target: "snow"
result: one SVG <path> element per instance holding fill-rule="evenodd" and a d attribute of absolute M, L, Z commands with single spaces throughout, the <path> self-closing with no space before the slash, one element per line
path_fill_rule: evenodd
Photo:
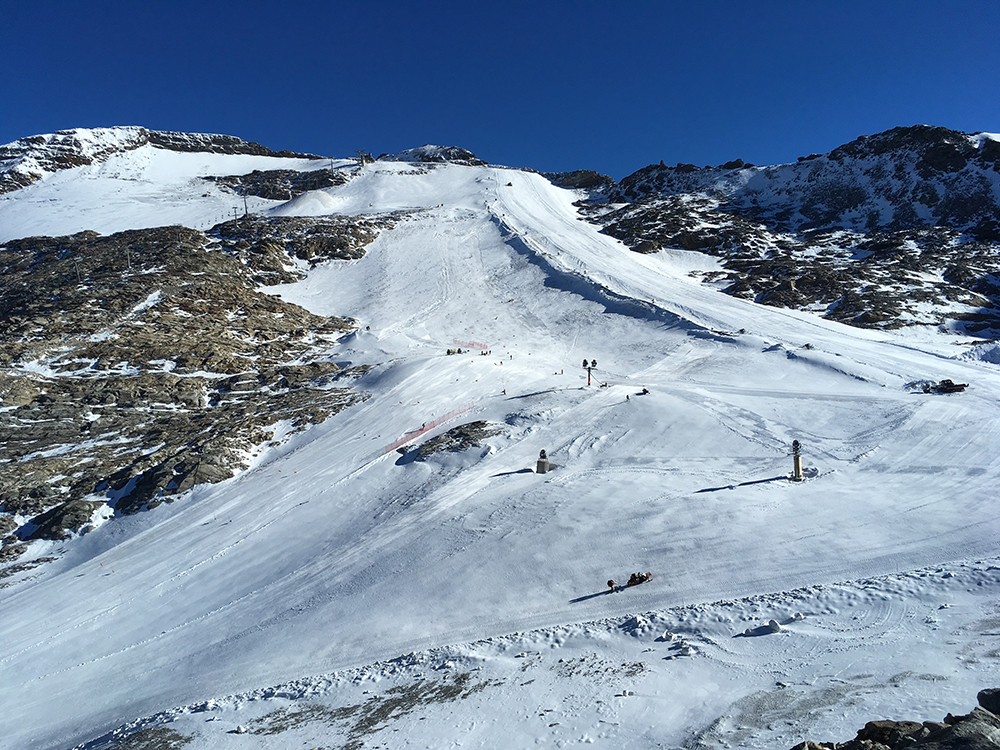
<path fill-rule="evenodd" d="M 246 155 L 214 154 L 198 152 L 174 152 L 146 145 L 133 150 L 114 154 L 103 161 L 53 173 L 20 190 L 0 196 L 0 242 L 32 235 L 65 235 L 89 229 L 105 234 L 131 229 L 178 224 L 204 230 L 232 217 L 234 208 L 244 211 L 243 198 L 201 178 L 210 175 L 222 176 L 244 174 L 257 170 L 293 169 L 306 171 L 329 167 L 330 161 Z M 248 208 L 255 212 L 281 203 L 251 196 L 248 200 Z"/>
<path fill-rule="evenodd" d="M 319 314 L 350 315 L 361 327 L 340 344 L 343 361 L 373 366 L 355 385 L 371 398 L 255 457 L 252 469 L 219 485 L 201 486 L 152 511 L 108 522 L 69 544 L 57 560 L 16 578 L 0 592 L 0 747 L 66 748 L 124 728 L 169 726 L 201 748 L 332 746 L 366 730 L 366 740 L 393 747 L 566 745 L 788 748 L 805 738 L 846 740 L 870 718 L 937 718 L 971 709 L 978 689 L 993 686 L 1000 563 L 996 556 L 1000 372 L 988 362 L 952 358 L 956 346 L 924 334 L 850 329 L 805 313 L 760 307 L 702 286 L 688 274 L 701 263 L 671 252 L 639 256 L 576 217 L 573 195 L 533 174 L 498 168 L 377 162 L 347 184 L 272 207 L 279 214 L 412 212 L 354 261 L 322 264 L 299 283 L 271 290 Z M 99 205 L 138 164 L 108 161 L 96 172 L 67 170 L 0 202 L 0 225 L 9 232 L 14 201 L 43 226 L 113 223 Z M 164 205 L 178 207 L 214 156 L 171 154 L 145 186 L 116 199 L 121 222 L 152 227 Z M 426 433 L 421 441 L 474 418 L 506 426 L 485 447 L 416 462 L 384 447 L 470 402 L 471 411 Z M 906 383 L 946 378 L 972 384 L 962 395 L 914 395 Z M 810 480 L 789 481 L 791 440 L 800 440 Z M 653 581 L 611 594 L 603 582 L 650 570 Z M 362 722 L 363 707 L 405 698 L 393 717 Z M 490 354 L 445 355 L 455 341 L 483 342 Z M 41 218 L 31 206 L 50 195 L 63 218 Z M 543 476 L 530 471 L 543 448 L 556 468 Z M 595 385 L 588 388 L 581 360 L 598 360 Z M 284 722 L 287 732 L 256 734 Z M 202 212 L 174 214 L 201 222 Z"/>

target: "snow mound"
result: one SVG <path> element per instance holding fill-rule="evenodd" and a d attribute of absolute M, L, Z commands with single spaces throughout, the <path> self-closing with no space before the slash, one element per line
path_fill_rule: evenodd
<path fill-rule="evenodd" d="M 1000 343 L 994 342 L 990 342 L 975 347 L 957 357 L 959 359 L 982 362 L 990 364 L 1000 365 Z"/>
<path fill-rule="evenodd" d="M 279 216 L 315 216 L 326 215 L 336 212 L 343 204 L 343 199 L 336 198 L 321 190 L 315 190 L 306 192 L 272 209 L 271 214 Z"/>

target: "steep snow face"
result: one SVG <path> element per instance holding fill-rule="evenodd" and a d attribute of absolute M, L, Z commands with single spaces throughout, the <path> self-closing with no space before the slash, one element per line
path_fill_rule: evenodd
<path fill-rule="evenodd" d="M 275 211 L 408 212 L 357 260 L 318 265 L 303 281 L 277 289 L 283 299 L 317 313 L 355 317 L 358 329 L 340 342 L 337 361 L 370 367 L 355 386 L 370 397 L 283 444 L 263 446 L 252 469 L 227 482 L 196 488 L 156 511 L 105 524 L 69 545 L 61 558 L 0 588 L 0 736 L 13 747 L 66 748 L 147 716 L 202 725 L 208 699 L 218 699 L 229 727 L 191 747 L 302 746 L 312 735 L 273 739 L 277 717 L 232 736 L 241 715 L 260 720 L 270 707 L 334 720 L 380 682 L 421 695 L 455 666 L 503 683 L 503 690 L 467 678 L 457 713 L 425 713 L 448 731 L 416 730 L 422 740 L 463 731 L 481 746 L 496 746 L 477 715 L 500 716 L 509 747 L 544 737 L 563 742 L 602 738 L 616 747 L 694 744 L 789 747 L 791 716 L 811 722 L 819 705 L 827 729 L 844 713 L 882 714 L 896 684 L 932 718 L 969 708 L 965 691 L 987 673 L 988 603 L 976 591 L 996 592 L 995 556 L 999 371 L 987 361 L 950 359 L 946 343 L 927 344 L 912 334 L 855 330 L 802 313 L 727 297 L 692 280 L 671 253 L 639 255 L 579 219 L 572 194 L 534 174 L 488 167 L 378 162 L 308 203 L 270 204 Z M 416 460 L 419 444 L 459 422 L 481 420 L 504 430 L 478 448 Z M 917 379 L 970 382 L 967 393 L 931 396 L 906 388 Z M 653 581 L 610 595 L 604 582 L 638 570 L 654 572 Z M 804 445 L 806 482 L 789 481 L 791 440 Z M 563 706 L 572 735 L 560 736 L 547 712 Z M 543 448 L 556 468 L 548 474 L 532 471 Z M 788 673 L 798 699 L 772 694 Z M 134 216 L 148 221 L 172 187 Z M 388 743 L 411 725 L 403 719 L 378 739 Z M 256 695 L 290 703 L 257 704 L 239 713 Z M 953 601 L 961 612 L 936 614 L 934 607 Z M 900 635 L 888 651 L 881 635 L 888 629 Z M 325 689 L 330 715 L 314 707 Z"/>

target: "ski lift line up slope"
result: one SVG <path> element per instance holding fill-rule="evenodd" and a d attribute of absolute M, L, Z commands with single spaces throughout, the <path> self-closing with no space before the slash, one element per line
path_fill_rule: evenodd
<path fill-rule="evenodd" d="M 485 210 L 494 169 L 444 166 L 416 176 L 376 170 L 328 192 L 349 205 L 372 189 L 364 181 L 378 176 L 381 194 L 396 204 L 429 208 L 383 234 L 358 262 L 323 265 L 281 295 L 319 312 L 349 314 L 375 325 L 346 344 L 352 361 L 377 365 L 357 382 L 371 397 L 302 435 L 293 449 L 229 482 L 201 488 L 136 520 L 138 531 L 114 544 L 104 526 L 80 542 L 107 545 L 99 555 L 58 562 L 32 580 L 0 591 L 0 655 L 5 672 L 0 735 L 27 746 L 33 729 L 16 717 L 39 714 L 58 697 L 66 710 L 47 727 L 43 747 L 66 746 L 94 729 L 165 708 L 390 657 L 407 650 L 619 614 L 622 603 L 610 596 L 568 605 L 616 571 L 641 568 L 658 574 L 627 606 L 664 607 L 745 596 L 935 563 L 988 549 L 1000 531 L 990 505 L 1000 473 L 993 416 L 1000 387 L 995 371 L 896 346 L 890 338 L 753 306 L 671 276 L 665 263 L 631 253 L 574 217 L 569 195 L 532 175 L 505 172 L 496 208 Z M 385 459 L 356 472 L 361 458 L 415 424 L 467 400 L 475 402 L 474 417 L 507 424 L 508 435 L 490 440 L 491 448 L 401 465 Z M 758 333 L 732 343 L 693 336 L 647 317 L 607 312 L 590 297 L 545 284 L 546 272 L 505 241 L 490 212 L 529 238 L 524 247 L 625 297 L 652 298 L 700 326 L 744 327 Z M 640 375 L 652 393 L 625 403 L 626 388 L 585 389 L 573 368 L 584 355 Z M 961 397 L 919 398 L 895 388 L 905 373 L 937 369 L 980 384 Z M 788 438 L 805 434 L 807 463 L 821 456 L 825 475 L 813 483 L 740 484 L 786 473 Z M 820 362 L 762 350 L 767 341 L 816 342 L 816 358 L 842 352 L 843 372 Z M 442 355 L 455 338 L 496 342 L 514 358 Z M 543 447 L 560 467 L 545 477 L 526 472 Z M 438 209 L 434 196 L 451 195 L 460 205 Z M 865 381 L 844 373 L 867 362 Z"/>

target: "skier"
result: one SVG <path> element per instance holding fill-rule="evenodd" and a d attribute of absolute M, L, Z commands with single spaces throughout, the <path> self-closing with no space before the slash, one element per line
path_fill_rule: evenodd
<path fill-rule="evenodd" d="M 616 584 L 614 580 L 612 579 L 607 580 L 607 584 L 609 588 L 609 593 L 611 593 L 615 591 Z"/>

